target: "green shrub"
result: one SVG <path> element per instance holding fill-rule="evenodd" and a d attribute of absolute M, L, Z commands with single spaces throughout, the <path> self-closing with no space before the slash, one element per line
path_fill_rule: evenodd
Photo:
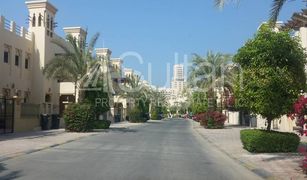
<path fill-rule="evenodd" d="M 136 107 L 135 107 L 131 110 L 130 110 L 128 114 L 129 114 L 129 122 L 134 123 L 139 123 L 146 122 L 146 120 L 143 116 L 141 111 Z"/>
<path fill-rule="evenodd" d="M 95 121 L 94 124 L 94 129 L 109 129 L 110 125 L 111 125 L 111 121 L 107 120 L 97 120 L 99 121 Z"/>
<path fill-rule="evenodd" d="M 159 113 L 158 115 L 157 111 L 152 111 L 151 115 L 151 119 L 154 120 L 159 120 Z"/>
<path fill-rule="evenodd" d="M 83 103 L 84 104 L 72 104 L 67 107 L 64 112 L 64 115 L 65 127 L 67 131 L 78 132 L 86 132 L 90 131 L 94 128 L 95 114 L 95 113 L 91 105 Z"/>
<path fill-rule="evenodd" d="M 299 136 L 293 133 L 289 133 L 273 131 L 257 130 L 247 129 L 249 130 L 241 130 L 240 135 L 241 140 L 243 145 L 243 148 L 249 151 L 250 152 L 256 152 L 260 153 L 265 152 L 269 153 L 272 152 L 296 152 L 299 144 L 300 140 Z"/>

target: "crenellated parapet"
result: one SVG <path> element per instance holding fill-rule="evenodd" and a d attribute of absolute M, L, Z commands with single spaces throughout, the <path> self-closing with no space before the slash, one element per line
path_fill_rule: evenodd
<path fill-rule="evenodd" d="M 19 36 L 28 40 L 32 41 L 32 33 L 28 31 L 25 27 L 17 25 L 14 21 L 11 21 L 7 19 L 3 16 L 1 14 L 0 19 L 0 28 L 4 30 L 9 31 L 13 33 L 17 36 Z"/>

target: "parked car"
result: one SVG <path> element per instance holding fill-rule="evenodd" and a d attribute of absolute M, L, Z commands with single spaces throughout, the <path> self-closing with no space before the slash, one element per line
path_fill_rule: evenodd
<path fill-rule="evenodd" d="M 145 113 L 144 116 L 144 117 L 146 120 L 150 120 L 150 116 L 149 113 Z"/>

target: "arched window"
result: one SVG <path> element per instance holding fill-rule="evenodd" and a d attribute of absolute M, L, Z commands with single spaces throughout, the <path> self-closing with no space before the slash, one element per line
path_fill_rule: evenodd
<path fill-rule="evenodd" d="M 38 25 L 40 28 L 42 21 L 42 16 L 43 15 L 39 14 L 38 21 Z"/>
<path fill-rule="evenodd" d="M 54 27 L 53 22 L 53 18 L 51 18 L 50 27 L 51 30 L 53 30 L 53 25 Z"/>
<path fill-rule="evenodd" d="M 47 28 L 51 27 L 50 26 L 49 22 L 50 24 L 50 18 L 48 14 L 47 17 Z"/>
<path fill-rule="evenodd" d="M 36 17 L 34 12 L 32 19 L 32 27 L 35 27 L 36 25 Z"/>

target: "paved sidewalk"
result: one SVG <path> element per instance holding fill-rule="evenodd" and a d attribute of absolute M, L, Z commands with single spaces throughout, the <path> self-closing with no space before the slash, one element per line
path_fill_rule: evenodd
<path fill-rule="evenodd" d="M 199 125 L 199 123 L 193 121 L 193 129 L 201 135 L 213 145 L 244 166 L 262 177 L 266 179 L 270 179 L 295 180 L 306 179 L 307 177 L 299 167 L 303 157 L 297 153 L 264 153 L 258 154 L 250 153 L 243 149 L 240 139 L 240 130 L 245 129 L 242 127 L 228 126 L 224 129 L 205 129 Z"/>
<path fill-rule="evenodd" d="M 21 133 L 17 133 L 2 135 L 0 137 L 0 162 L 8 159 L 17 157 L 26 154 L 28 154 L 53 147 L 73 141 L 85 137 L 97 134 L 97 132 L 89 133 L 78 133 L 66 132 L 63 128 L 58 130 L 38 131 Z"/>
<path fill-rule="evenodd" d="M 94 132 L 84 133 L 79 133 L 67 132 L 63 129 L 43 131 L 37 131 L 0 135 L 0 162 L 9 159 L 18 157 L 22 155 L 28 154 L 50 148 L 54 147 L 86 137 L 95 135 L 107 132 L 113 129 L 124 129 L 129 127 L 142 125 L 143 124 L 138 124 L 126 122 L 122 122 L 118 123 L 111 124 L 111 125 L 109 130 L 99 130 Z"/>

